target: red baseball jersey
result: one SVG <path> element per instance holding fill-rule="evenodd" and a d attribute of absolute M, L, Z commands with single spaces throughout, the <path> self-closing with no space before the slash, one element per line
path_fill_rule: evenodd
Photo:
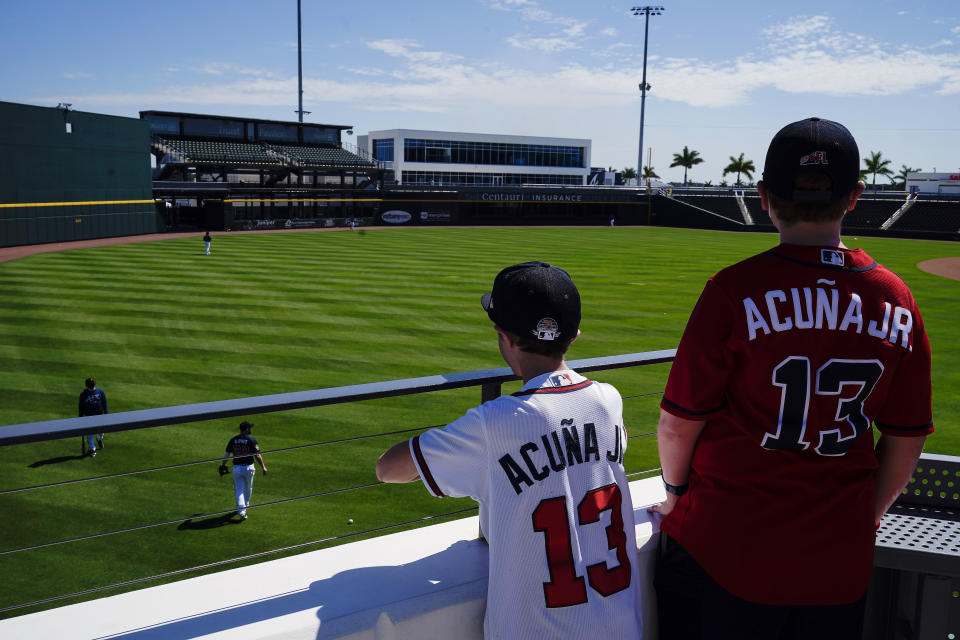
<path fill-rule="evenodd" d="M 708 281 L 688 322 L 669 376 L 661 408 L 679 417 L 707 422 L 694 451 L 689 488 L 660 528 L 676 539 L 720 585 L 743 600 L 775 605 L 820 605 L 850 603 L 863 595 L 871 575 L 875 538 L 873 474 L 878 467 L 871 424 L 891 436 L 922 436 L 932 432 L 930 350 L 920 313 L 909 289 L 902 280 L 860 250 L 791 245 L 781 245 L 721 271 Z"/>

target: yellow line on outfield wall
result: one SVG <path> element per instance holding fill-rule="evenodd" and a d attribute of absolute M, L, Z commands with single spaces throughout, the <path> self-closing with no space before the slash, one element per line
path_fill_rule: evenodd
<path fill-rule="evenodd" d="M 0 204 L 0 208 L 37 207 L 68 206 L 93 205 L 127 204 L 146 203 L 154 203 L 153 199 L 147 200 L 131 200 L 109 201 L 94 201 L 72 202 L 55 202 L 33 203 L 16 203 Z"/>

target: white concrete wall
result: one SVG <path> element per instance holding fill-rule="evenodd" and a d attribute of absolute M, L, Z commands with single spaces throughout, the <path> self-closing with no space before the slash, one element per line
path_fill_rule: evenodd
<path fill-rule="evenodd" d="M 363 640 L 442 639 L 481 640 L 487 581 L 487 546 L 478 540 L 478 517 L 472 517 L 240 568 L 0 621 L 0 639 L 80 639 L 171 640 L 191 638 L 226 639 L 316 640 L 325 639 Z M 644 507 L 664 500 L 661 480 L 657 477 L 630 483 L 637 523 L 638 560 L 643 586 L 641 593 L 645 639 L 656 638 L 655 605 L 652 587 L 653 560 L 658 539 L 658 520 L 652 520 Z"/>
<path fill-rule="evenodd" d="M 918 193 L 925 194 L 956 194 L 960 193 L 960 171 L 956 172 L 944 173 L 921 172 L 908 174 L 905 189 L 908 192 L 915 188 Z"/>

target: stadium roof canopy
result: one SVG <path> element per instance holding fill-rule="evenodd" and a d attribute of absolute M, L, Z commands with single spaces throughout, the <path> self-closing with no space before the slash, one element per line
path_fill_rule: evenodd
<path fill-rule="evenodd" d="M 226 120 L 234 120 L 246 122 L 291 125 L 303 125 L 319 127 L 333 128 L 341 130 L 351 130 L 355 127 L 351 125 L 342 125 L 307 122 L 300 123 L 296 121 L 278 120 L 271 120 L 245 117 L 224 115 L 200 114 L 184 112 L 158 111 L 154 110 L 139 111 L 141 119 L 148 115 L 159 116 L 197 118 L 202 118 Z"/>

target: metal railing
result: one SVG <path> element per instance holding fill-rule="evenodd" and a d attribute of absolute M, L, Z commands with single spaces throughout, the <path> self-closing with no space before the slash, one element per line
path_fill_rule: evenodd
<path fill-rule="evenodd" d="M 0 426 L 0 446 L 58 439 L 74 436 L 114 432 L 313 407 L 476 386 L 481 386 L 481 402 L 500 396 L 501 384 L 518 379 L 508 367 L 446 374 L 381 382 L 191 404 L 82 417 Z M 671 362 L 677 350 L 664 350 L 569 361 L 568 365 L 581 373 Z"/>
<path fill-rule="evenodd" d="M 0 427 L 0 446 L 28 443 L 101 433 L 109 433 L 250 415 L 479 386 L 483 403 L 501 395 L 502 384 L 519 380 L 508 367 L 492 369 L 243 398 L 4 426 Z M 293 545 L 170 572 L 17 604 L 0 609 L 0 613 L 42 605 L 166 578 L 316 546 L 323 543 L 347 541 L 361 535 L 392 530 L 415 523 L 424 524 L 431 521 L 474 511 L 474 507 L 385 525 L 370 529 L 303 542 Z M 582 373 L 672 362 L 676 349 L 568 361 L 568 366 Z M 234 513 L 232 509 L 146 523 L 8 549 L 0 550 L 2 556 L 37 549 L 209 517 L 220 517 Z M 209 463 L 211 459 L 137 470 L 39 485 L 3 489 L 0 493 L 5 494 L 22 492 Z M 373 487 L 380 482 L 350 487 L 340 487 L 306 495 L 252 505 L 256 508 Z M 302 444 L 273 452 L 423 430 L 431 427 L 423 426 L 400 431 L 343 438 L 325 442 Z M 647 469 L 631 475 L 643 475 Z"/>

